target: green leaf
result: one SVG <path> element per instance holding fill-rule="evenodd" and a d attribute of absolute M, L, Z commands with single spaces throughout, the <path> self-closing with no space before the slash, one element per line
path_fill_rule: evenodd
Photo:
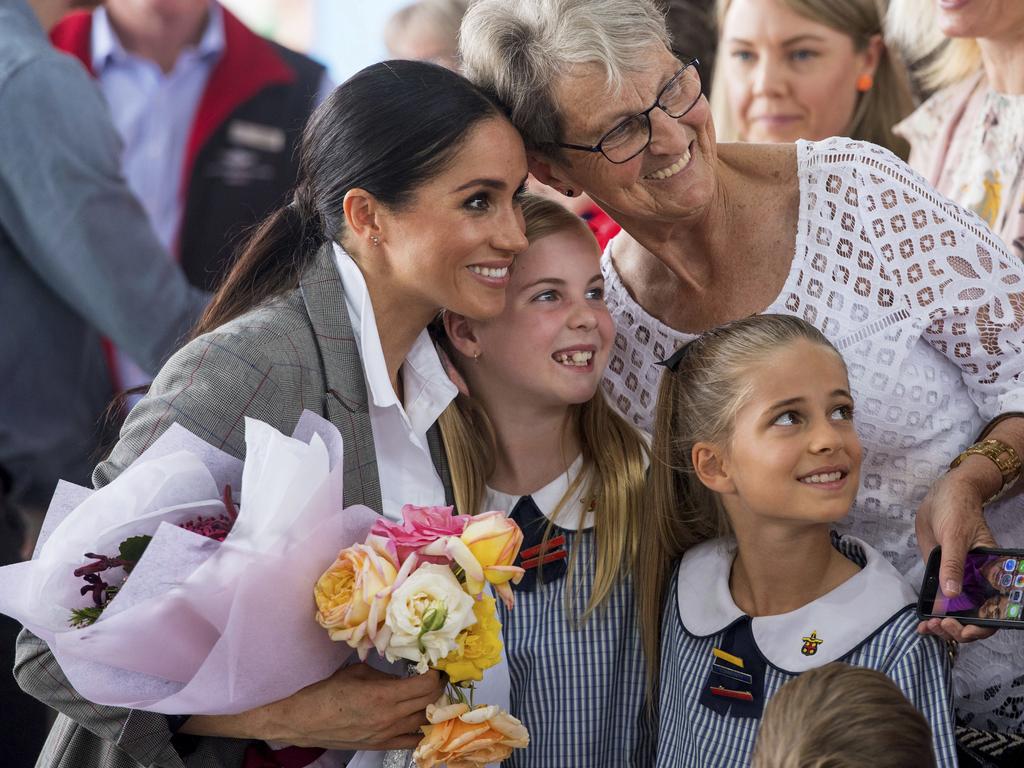
<path fill-rule="evenodd" d="M 69 621 L 70 626 L 74 628 L 80 628 L 88 626 L 94 623 L 98 620 L 103 610 L 103 606 L 90 606 L 85 608 L 72 610 L 72 615 Z"/>
<path fill-rule="evenodd" d="M 131 565 L 125 565 L 125 571 L 131 572 L 132 568 L 141 558 L 152 538 L 151 536 L 145 535 L 131 537 L 120 543 L 119 550 L 119 557 Z"/>

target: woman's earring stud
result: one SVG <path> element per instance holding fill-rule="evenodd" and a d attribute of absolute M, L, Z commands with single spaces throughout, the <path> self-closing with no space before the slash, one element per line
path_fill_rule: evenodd
<path fill-rule="evenodd" d="M 375 246 L 375 247 L 380 245 L 380 237 L 376 235 L 371 235 L 370 239 L 373 246 Z"/>

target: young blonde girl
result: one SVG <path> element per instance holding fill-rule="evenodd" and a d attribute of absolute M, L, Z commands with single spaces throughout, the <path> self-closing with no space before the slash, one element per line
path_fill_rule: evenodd
<path fill-rule="evenodd" d="M 649 766 L 653 758 L 652 726 L 644 706 L 644 673 L 631 576 L 644 526 L 642 500 L 648 453 L 643 438 L 611 410 L 598 389 L 613 339 L 612 321 L 604 304 L 598 245 L 584 222 L 554 202 L 528 196 L 522 203 L 529 249 L 516 257 L 503 314 L 483 323 L 450 314 L 445 317 L 445 345 L 471 396 L 462 395 L 441 419 L 458 508 L 463 510 L 506 509 L 525 531 L 520 563 L 528 572 L 516 591 L 516 610 L 500 614 L 511 680 L 511 712 L 531 730 L 531 747 L 516 751 L 506 765 L 514 767 L 579 765 Z"/>
<path fill-rule="evenodd" d="M 780 685 L 809 669 L 837 660 L 874 669 L 889 675 L 931 724 L 938 766 L 956 765 L 948 656 L 940 640 L 916 633 L 915 593 L 880 553 L 853 536 L 833 536 L 829 525 L 845 517 L 857 493 L 862 451 L 853 423 L 853 401 L 844 361 L 821 332 L 796 317 L 766 314 L 743 319 L 706 332 L 667 361 L 658 401 L 650 479 L 652 532 L 640 540 L 645 548 L 638 588 L 648 652 L 656 655 L 660 638 L 658 766 L 747 766 L 764 706 Z M 670 575 L 671 562 L 682 553 L 682 559 Z"/>

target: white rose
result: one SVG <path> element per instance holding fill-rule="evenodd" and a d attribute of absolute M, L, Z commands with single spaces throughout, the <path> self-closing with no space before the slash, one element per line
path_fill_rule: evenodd
<path fill-rule="evenodd" d="M 385 654 L 388 660 L 406 659 L 417 663 L 417 671 L 422 673 L 457 648 L 456 637 L 463 630 L 475 623 L 476 619 L 473 609 L 474 599 L 464 591 L 448 565 L 427 563 L 420 566 L 393 592 L 387 610 L 386 624 L 392 632 Z"/>

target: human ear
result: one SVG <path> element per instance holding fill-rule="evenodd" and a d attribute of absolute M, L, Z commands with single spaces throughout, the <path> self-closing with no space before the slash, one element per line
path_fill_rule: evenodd
<path fill-rule="evenodd" d="M 363 242 L 369 247 L 380 245 L 384 236 L 381 219 L 383 212 L 383 207 L 372 194 L 360 188 L 353 188 L 346 193 L 343 203 L 343 208 L 346 224 L 346 229 L 350 237 L 358 241 Z"/>
<path fill-rule="evenodd" d="M 560 167 L 531 152 L 528 156 L 528 168 L 533 177 L 542 183 L 553 188 L 563 194 L 571 197 L 580 192 L 578 185 L 574 186 L 564 173 Z"/>
<path fill-rule="evenodd" d="M 481 355 L 481 346 L 476 334 L 473 321 L 466 317 L 457 313 L 445 311 L 443 316 L 444 328 L 453 349 L 463 356 L 474 359 Z"/>
<path fill-rule="evenodd" d="M 871 36 L 862 52 L 864 59 L 864 65 L 861 73 L 874 76 L 883 56 L 887 53 L 885 45 L 880 34 L 876 34 Z"/>
<path fill-rule="evenodd" d="M 725 495 L 735 492 L 735 484 L 730 476 L 723 452 L 718 445 L 706 442 L 696 442 L 691 451 L 691 460 L 697 477 L 701 483 L 714 492 Z"/>

